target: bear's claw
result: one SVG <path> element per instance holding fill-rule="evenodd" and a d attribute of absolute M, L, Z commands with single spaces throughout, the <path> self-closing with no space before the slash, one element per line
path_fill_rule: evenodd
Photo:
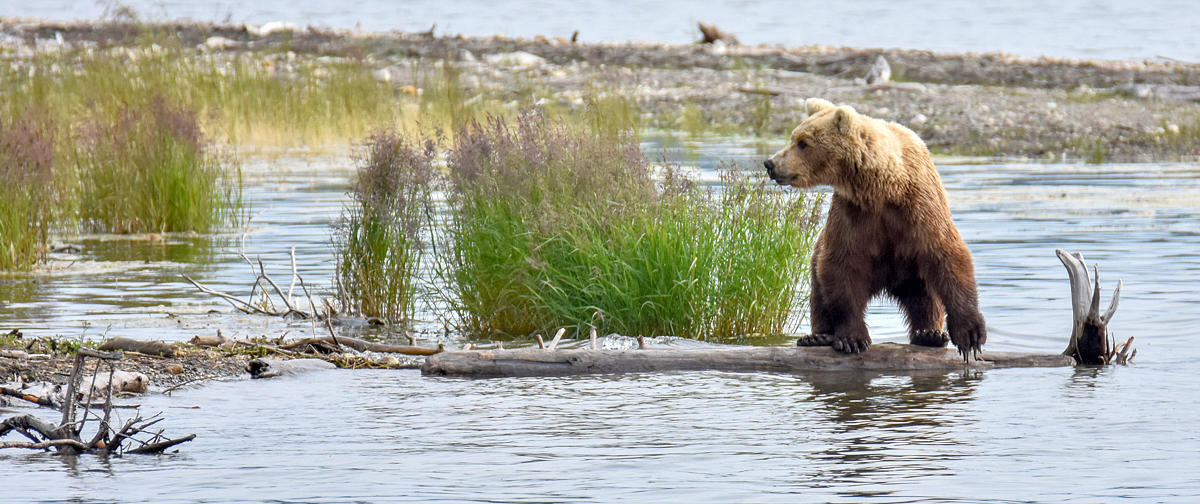
<path fill-rule="evenodd" d="M 944 331 L 934 329 L 932 330 L 921 330 L 913 332 L 909 342 L 913 345 L 941 348 L 946 347 L 950 341 L 950 337 L 948 333 Z"/>
<path fill-rule="evenodd" d="M 801 347 L 812 346 L 830 346 L 833 342 L 833 335 L 829 334 L 811 334 L 798 339 L 797 346 Z"/>
<path fill-rule="evenodd" d="M 839 339 L 834 341 L 830 346 L 835 350 L 843 353 L 850 354 L 862 353 L 869 349 L 871 345 L 870 340 L 848 340 Z"/>
<path fill-rule="evenodd" d="M 948 324 L 952 341 L 966 362 L 973 356 L 978 358 L 982 345 L 986 343 L 986 328 L 985 323 L 981 315 L 976 314 L 963 320 L 956 318 L 948 318 Z"/>
<path fill-rule="evenodd" d="M 837 339 L 834 335 L 817 333 L 802 337 L 797 340 L 797 346 L 803 347 L 812 346 L 829 346 L 839 352 L 851 354 L 864 352 L 869 348 L 871 344 L 869 340 L 849 340 Z"/>

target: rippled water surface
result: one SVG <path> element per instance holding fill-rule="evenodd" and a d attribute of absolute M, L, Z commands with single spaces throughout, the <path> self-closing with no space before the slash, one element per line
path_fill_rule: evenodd
<path fill-rule="evenodd" d="M 524 2 L 481 0 L 435 1 L 354 0 L 337 2 L 313 0 L 125 0 L 119 3 L 150 19 L 176 18 L 261 24 L 280 21 L 306 26 L 423 32 L 436 24 L 436 34 L 480 36 L 503 35 L 531 38 L 537 35 L 568 38 L 578 29 L 580 42 L 646 41 L 688 43 L 698 40 L 697 21 L 717 24 L 748 44 L 821 45 L 917 49 L 959 53 L 1004 51 L 1030 57 L 1046 56 L 1080 58 L 1135 59 L 1165 57 L 1191 61 L 1200 61 L 1200 39 L 1190 35 L 1200 17 L 1200 3 L 1180 0 L 1014 0 L 982 3 L 956 0 L 861 0 L 838 2 L 807 0 L 743 0 L 693 1 L 577 0 L 570 2 Z M 0 3 L 0 15 L 42 17 L 56 19 L 96 19 L 104 14 L 109 3 L 90 0 L 6 0 Z"/>
<path fill-rule="evenodd" d="M 273 380 L 220 382 L 139 398 L 143 414 L 163 413 L 168 434 L 197 433 L 174 454 L 103 459 L 8 451 L 0 453 L 0 502 L 93 502 L 465 502 L 1112 502 L 1123 497 L 1148 502 L 1193 502 L 1200 497 L 1200 380 L 1194 378 L 1200 320 L 1200 168 L 1196 165 L 1126 165 L 940 164 L 958 226 L 975 256 L 982 309 L 989 322 L 988 349 L 1057 352 L 1065 346 L 1070 320 L 1068 283 L 1053 249 L 1064 248 L 1099 263 L 1106 294 L 1120 277 L 1126 286 L 1112 327 L 1118 338 L 1137 336 L 1138 357 L 1131 367 L 1031 369 L 896 375 L 678 373 L 567 378 L 471 380 L 421 377 L 416 371 L 321 371 Z M 109 334 L 179 339 L 221 328 L 246 335 L 306 332 L 304 325 L 236 315 L 176 278 L 183 271 L 224 290 L 248 289 L 248 268 L 236 254 L 243 237 L 170 237 L 164 244 L 105 237 L 86 240 L 75 264 L 53 275 L 0 278 L 0 327 L 22 327 L 30 335 Z M 252 216 L 243 247 L 287 277 L 287 249 L 296 244 L 299 272 L 324 286 L 333 272 L 327 243 L 351 177 L 350 163 L 342 156 L 252 158 L 245 167 Z M 769 149 L 730 141 L 709 141 L 699 145 L 669 144 L 670 155 L 693 160 L 705 175 L 715 156 L 750 162 Z M 901 341 L 905 332 L 893 304 L 873 304 L 869 319 L 876 341 Z M 661 150 L 664 140 L 651 137 L 650 150 Z"/>

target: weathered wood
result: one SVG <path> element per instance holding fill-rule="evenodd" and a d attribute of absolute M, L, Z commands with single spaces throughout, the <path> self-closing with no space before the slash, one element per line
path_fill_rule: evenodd
<path fill-rule="evenodd" d="M 137 340 L 121 337 L 117 337 L 109 340 L 99 347 L 99 350 L 110 351 L 130 351 L 148 355 L 153 355 L 171 358 L 176 355 L 176 346 L 172 343 L 167 343 L 160 341 L 145 341 Z M 87 356 L 101 358 L 110 358 L 97 355 L 92 355 L 88 354 Z M 80 351 L 85 351 L 85 348 L 81 348 Z"/>
<path fill-rule="evenodd" d="M 559 376 L 618 373 L 640 373 L 674 371 L 776 372 L 837 371 L 901 371 L 1073 366 L 1076 362 L 1070 356 L 1058 354 L 1046 355 L 1003 352 L 983 352 L 979 360 L 964 361 L 956 350 L 948 348 L 932 348 L 893 343 L 882 343 L 861 354 L 844 355 L 828 347 L 741 347 L 697 349 L 596 350 L 584 349 L 551 351 L 532 348 L 511 350 L 449 351 L 428 357 L 421 369 L 423 374 L 475 377 L 540 376 Z"/>
<path fill-rule="evenodd" d="M 246 367 L 252 378 L 267 378 L 307 371 L 323 369 L 335 369 L 337 366 L 329 362 L 318 359 L 298 359 L 282 360 L 262 358 L 250 360 Z"/>
<path fill-rule="evenodd" d="M 401 345 L 381 344 L 344 336 L 333 337 L 325 336 L 319 337 L 306 338 L 281 346 L 282 349 L 292 349 L 315 343 L 329 343 L 346 346 L 360 352 L 398 353 L 408 355 L 432 355 L 444 351 L 440 348 L 429 348 Z"/>
<path fill-rule="evenodd" d="M 1067 268 L 1071 284 L 1074 325 L 1067 351 L 1061 354 L 1034 354 L 984 351 L 964 361 L 956 349 L 927 347 L 893 343 L 874 344 L 867 352 L 846 355 L 826 346 L 808 347 L 729 347 L 676 349 L 672 348 L 647 349 L 643 338 L 638 337 L 638 350 L 597 350 L 595 329 L 591 330 L 591 349 L 554 350 L 563 329 L 546 349 L 530 348 L 513 350 L 451 351 L 429 356 L 421 368 L 423 374 L 477 377 L 544 376 L 710 370 L 732 372 L 889 371 L 946 370 L 1027 367 L 1055 367 L 1088 364 L 1127 363 L 1137 351 L 1132 349 L 1133 338 L 1116 348 L 1108 342 L 1107 325 L 1117 307 L 1121 285 L 1119 280 L 1108 309 L 1100 314 L 1100 288 L 1097 272 L 1095 285 L 1091 283 L 1082 255 L 1058 250 L 1057 254 Z"/>
<path fill-rule="evenodd" d="M 1073 321 L 1072 332 L 1067 348 L 1063 353 L 1071 356 L 1079 362 L 1085 364 L 1109 364 L 1119 355 L 1120 359 L 1115 362 L 1123 364 L 1127 361 L 1124 352 L 1118 353 L 1110 339 L 1108 325 L 1118 305 L 1122 283 L 1119 279 L 1110 303 L 1103 315 L 1099 312 L 1101 293 L 1098 265 L 1094 266 L 1094 286 L 1089 278 L 1087 265 L 1082 254 L 1076 253 L 1072 254 L 1060 249 L 1055 252 L 1068 271 L 1072 295 Z M 1124 351 L 1128 351 L 1131 341 L 1125 345 Z"/>

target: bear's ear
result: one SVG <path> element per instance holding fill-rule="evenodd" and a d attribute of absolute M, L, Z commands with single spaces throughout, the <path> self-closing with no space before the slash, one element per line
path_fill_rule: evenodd
<path fill-rule="evenodd" d="M 834 130 L 841 134 L 848 135 L 852 132 L 853 128 L 852 124 L 854 120 L 854 116 L 857 115 L 856 111 L 852 108 L 845 106 L 836 108 L 832 120 L 832 126 Z"/>
<path fill-rule="evenodd" d="M 834 108 L 836 106 L 827 100 L 816 98 L 810 98 L 805 102 L 806 108 L 806 113 L 811 116 L 821 111 Z"/>

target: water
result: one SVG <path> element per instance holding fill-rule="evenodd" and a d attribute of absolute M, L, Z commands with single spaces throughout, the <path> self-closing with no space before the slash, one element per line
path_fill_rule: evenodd
<path fill-rule="evenodd" d="M 661 2 L 581 0 L 570 2 L 500 2 L 484 0 L 433 1 L 354 0 L 338 2 L 315 0 L 128 0 L 121 2 L 150 19 L 180 18 L 260 24 L 277 21 L 322 27 L 384 31 L 424 32 L 436 23 L 437 34 L 484 36 L 499 34 L 531 38 L 536 35 L 568 38 L 579 29 L 579 40 L 587 42 L 642 41 L 689 43 L 699 39 L 696 22 L 715 23 L 748 44 L 781 44 L 791 46 L 817 44 L 857 47 L 922 49 L 944 52 L 980 52 L 1003 51 L 1030 57 L 1047 56 L 1076 58 L 1139 59 L 1163 57 L 1200 62 L 1200 39 L 1190 36 L 1200 15 L 1200 3 L 1178 0 L 1065 0 L 1054 2 L 1015 0 L 982 4 L 955 0 L 863 0 L 844 2 L 765 0 L 729 0 L 701 2 L 674 0 Z M 93 0 L 8 0 L 0 3 L 0 15 L 69 19 L 98 19 L 106 13 L 104 3 Z"/>
<path fill-rule="evenodd" d="M 10 451 L 0 452 L 0 502 L 827 502 L 1109 502 L 1121 498 L 1152 502 L 1193 502 L 1200 494 L 1200 432 L 1197 327 L 1195 288 L 1200 282 L 1200 166 L 1187 164 L 1112 165 L 940 164 L 956 221 L 975 257 L 982 309 L 989 322 L 989 349 L 1056 353 L 1065 346 L 1070 320 L 1069 288 L 1054 248 L 1084 253 L 1090 263 L 1099 262 L 1106 295 L 1119 277 L 1126 283 L 1112 328 L 1120 338 L 1137 336 L 1137 364 L 1128 367 L 1032 369 L 882 375 L 842 373 L 795 375 L 708 373 L 474 380 L 421 377 L 416 371 L 321 371 L 273 380 L 220 382 L 136 398 L 144 415 L 162 412 L 168 435 L 198 434 L 174 454 L 103 459 Z M 185 271 L 222 290 L 244 293 L 249 284 L 248 268 L 237 255 L 243 236 L 172 238 L 158 245 L 105 237 L 87 240 L 72 273 L 0 279 L 0 327 L 22 327 L 30 335 L 97 333 L 178 340 L 223 327 L 226 334 L 302 335 L 308 327 L 262 317 L 238 316 L 174 276 Z M 262 255 L 278 280 L 288 275 L 287 249 L 296 244 L 298 269 L 311 282 L 327 285 L 332 271 L 327 241 L 353 171 L 345 155 L 250 157 L 244 167 L 253 216 L 243 242 L 248 256 Z M 775 147 L 730 140 L 679 142 L 651 136 L 647 149 L 690 160 L 707 176 L 717 156 L 750 164 Z M 872 304 L 868 318 L 876 341 L 903 341 L 905 330 L 893 304 Z"/>

